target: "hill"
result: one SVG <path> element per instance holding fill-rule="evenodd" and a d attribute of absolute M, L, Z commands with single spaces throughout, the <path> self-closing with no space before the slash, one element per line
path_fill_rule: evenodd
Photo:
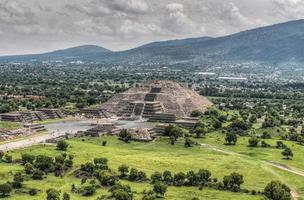
<path fill-rule="evenodd" d="M 44 61 L 48 60 L 53 61 L 51 60 L 74 61 L 78 60 L 87 61 L 85 60 L 92 61 L 97 60 L 102 58 L 108 54 L 112 52 L 111 51 L 102 47 L 93 45 L 85 45 L 81 46 L 65 49 L 55 51 L 41 54 L 36 54 L 13 56 L 8 56 L 0 57 L 0 62 L 18 62 L 39 61 Z"/>
<path fill-rule="evenodd" d="M 295 62 L 304 63 L 304 51 L 302 50 L 304 45 L 304 20 L 298 20 L 254 29 L 222 37 L 213 38 L 209 37 L 193 38 L 181 40 L 175 40 L 155 42 L 132 49 L 118 52 L 112 52 L 99 46 L 83 46 L 42 54 L 4 57 L 0 57 L 0 62 L 15 61 L 28 61 L 33 60 L 60 59 L 69 61 L 73 60 L 96 61 L 108 64 L 135 65 L 172 65 L 176 64 L 189 65 L 201 65 L 206 63 L 223 62 L 232 62 L 236 63 L 243 62 L 261 62 L 274 63 Z"/>
<path fill-rule="evenodd" d="M 171 41 L 160 42 L 148 44 L 134 49 L 114 54 L 108 57 L 109 62 L 133 63 L 142 64 L 173 64 L 177 63 L 192 64 L 198 65 L 207 62 L 217 62 L 221 61 L 238 62 L 246 62 L 250 61 L 257 62 L 268 62 L 273 63 L 294 61 L 292 62 L 304 62 L 304 52 L 301 50 L 304 45 L 304 20 L 299 20 L 255 29 L 242 32 L 227 36 L 215 38 L 209 38 L 207 37 L 201 38 Z"/>

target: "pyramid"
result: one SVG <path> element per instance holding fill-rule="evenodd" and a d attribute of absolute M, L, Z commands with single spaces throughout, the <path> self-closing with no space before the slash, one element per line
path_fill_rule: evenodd
<path fill-rule="evenodd" d="M 213 104 L 206 98 L 200 95 L 196 92 L 190 89 L 183 87 L 179 83 L 171 81 L 163 80 L 158 81 L 149 81 L 136 87 L 130 89 L 122 93 L 115 94 L 109 101 L 101 105 L 101 108 L 105 110 L 118 116 L 151 118 L 153 116 L 166 114 L 167 116 L 178 117 L 184 117 L 189 116 L 191 112 L 195 110 L 204 111 Z"/>

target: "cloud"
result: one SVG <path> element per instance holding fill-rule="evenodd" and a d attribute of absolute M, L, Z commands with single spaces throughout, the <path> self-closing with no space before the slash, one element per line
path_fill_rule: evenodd
<path fill-rule="evenodd" d="M 193 21 L 189 18 L 184 9 L 184 8 L 183 4 L 177 3 L 171 3 L 166 5 L 166 10 L 163 22 L 162 27 L 167 30 L 174 34 L 180 35 L 181 34 L 197 32 L 200 29 L 195 30 L 195 25 Z"/>
<path fill-rule="evenodd" d="M 31 9 L 20 2 L 12 0 L 7 0 L 0 2 L 0 22 L 8 24 L 14 24 L 16 25 L 21 23 L 26 24 L 31 24 L 35 22 L 35 16 Z"/>
<path fill-rule="evenodd" d="M 271 10 L 271 14 L 275 16 L 284 18 L 293 19 L 297 19 L 304 18 L 304 1 L 302 0 L 271 0 L 273 8 Z"/>
<path fill-rule="evenodd" d="M 256 27 L 304 17 L 304 0 L 257 0 L 253 1 L 235 0 L 224 1 L 220 0 L 100 0 L 75 0 L 71 1 L 65 0 L 0 0 L 0 55 L 6 54 L 33 53 L 46 51 L 84 44 L 94 44 L 104 46 L 114 50 L 128 49 L 145 43 L 160 40 L 206 36 L 221 36 Z"/>

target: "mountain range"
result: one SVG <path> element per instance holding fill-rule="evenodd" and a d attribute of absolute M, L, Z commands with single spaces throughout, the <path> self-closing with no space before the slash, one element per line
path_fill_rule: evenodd
<path fill-rule="evenodd" d="M 71 61 L 90 61 L 110 64 L 139 65 L 169 65 L 182 63 L 198 65 L 207 62 L 267 62 L 271 63 L 292 62 L 304 63 L 304 20 L 297 20 L 284 23 L 253 29 L 222 37 L 206 37 L 164 41 L 150 43 L 133 49 L 118 52 L 114 52 L 99 46 L 89 45 L 81 46 L 47 53 L 28 55 L 6 56 L 0 57 L 0 62 L 19 62 L 42 61 L 54 60 Z"/>

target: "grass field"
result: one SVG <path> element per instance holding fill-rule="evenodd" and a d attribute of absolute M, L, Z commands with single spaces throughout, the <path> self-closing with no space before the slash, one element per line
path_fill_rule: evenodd
<path fill-rule="evenodd" d="M 218 136 L 214 135 L 201 140 L 200 142 L 208 142 L 236 152 L 236 154 L 225 154 L 206 147 L 198 146 L 190 148 L 184 148 L 182 139 L 174 146 L 168 145 L 168 139 L 164 138 L 158 141 L 150 143 L 144 143 L 134 142 L 127 144 L 120 141 L 115 137 L 92 138 L 88 138 L 83 141 L 80 139 L 73 139 L 68 141 L 71 146 L 67 152 L 75 155 L 74 166 L 68 174 L 61 178 L 48 175 L 48 178 L 41 181 L 37 181 L 29 180 L 25 182 L 25 188 L 35 187 L 41 190 L 36 197 L 31 197 L 26 194 L 13 194 L 9 199 L 45 199 L 45 190 L 52 187 L 59 189 L 63 192 L 70 192 L 72 199 L 94 199 L 101 194 L 107 194 L 107 188 L 99 189 L 96 195 L 92 197 L 82 197 L 75 194 L 71 194 L 70 189 L 72 184 L 80 185 L 80 180 L 73 177 L 71 173 L 83 163 L 91 161 L 96 157 L 105 157 L 109 159 L 109 167 L 116 170 L 119 165 L 126 164 L 144 171 L 149 175 L 156 171 L 170 170 L 175 172 L 204 169 L 211 170 L 213 178 L 221 179 L 232 172 L 237 172 L 244 175 L 245 182 L 241 187 L 251 190 L 263 190 L 267 183 L 273 180 L 281 180 L 297 191 L 300 195 L 304 196 L 304 190 L 303 186 L 304 178 L 281 170 L 265 164 L 261 160 L 276 158 L 280 159 L 280 152 L 272 152 L 273 150 L 265 153 L 266 158 L 262 158 L 262 153 L 257 149 L 253 149 L 254 153 L 249 155 L 239 156 L 248 147 L 242 145 L 241 139 L 238 146 L 232 147 L 221 146 L 221 142 L 217 142 Z M 217 199 L 221 200 L 232 199 L 263 199 L 263 196 L 219 191 L 211 189 L 205 188 L 201 191 L 194 187 L 169 187 L 165 199 L 191 199 L 196 196 L 202 199 Z M 20 150 L 9 153 L 16 159 L 20 157 L 20 154 L 25 152 L 36 155 L 41 154 L 52 156 L 60 154 L 60 152 L 55 150 L 55 146 L 40 146 L 42 145 L 29 148 L 25 150 Z M 0 182 L 4 182 L 12 179 L 13 172 L 24 169 L 21 166 L 14 164 L 0 164 Z M 147 183 L 143 184 L 127 182 L 132 188 L 136 192 L 135 199 L 141 199 L 141 194 L 144 189 L 151 189 L 151 185 Z M 108 144 L 105 148 L 100 145 L 102 140 L 107 140 Z M 294 165 L 301 167 L 300 160 L 296 159 L 290 162 L 299 163 Z"/>

